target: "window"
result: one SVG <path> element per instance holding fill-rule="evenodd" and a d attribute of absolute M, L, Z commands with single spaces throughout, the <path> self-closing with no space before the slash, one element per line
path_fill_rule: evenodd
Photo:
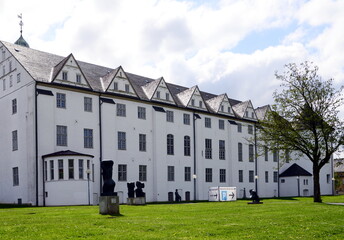
<path fill-rule="evenodd" d="M 265 171 L 265 182 L 268 183 L 269 181 L 269 172 L 267 171 Z"/>
<path fill-rule="evenodd" d="M 64 71 L 62 73 L 62 80 L 63 80 L 67 81 L 68 79 L 68 72 Z"/>
<path fill-rule="evenodd" d="M 167 154 L 170 155 L 174 155 L 174 136 L 172 134 L 168 134 L 167 137 Z"/>
<path fill-rule="evenodd" d="M 74 159 L 69 159 L 68 162 L 68 173 L 69 179 L 74 179 Z"/>
<path fill-rule="evenodd" d="M 169 93 L 166 93 L 165 96 L 166 96 L 166 100 L 169 101 L 170 100 L 170 96 Z"/>
<path fill-rule="evenodd" d="M 118 181 L 127 181 L 127 165 L 125 164 L 119 164 L 118 167 Z"/>
<path fill-rule="evenodd" d="M 76 74 L 76 82 L 80 84 L 81 82 L 81 75 L 80 74 Z"/>
<path fill-rule="evenodd" d="M 254 162 L 254 147 L 251 143 L 249 146 L 249 162 Z"/>
<path fill-rule="evenodd" d="M 212 159 L 212 140 L 210 139 L 205 139 L 205 158 L 208 159 Z"/>
<path fill-rule="evenodd" d="M 273 162 L 278 162 L 279 154 L 277 150 L 274 150 L 273 153 Z"/>
<path fill-rule="evenodd" d="M 229 106 L 227 109 L 228 114 L 229 113 L 231 113 L 231 108 Z"/>
<path fill-rule="evenodd" d="M 248 125 L 248 134 L 253 134 L 253 126 L 252 125 Z"/>
<path fill-rule="evenodd" d="M 219 172 L 219 182 L 221 183 L 225 183 L 226 181 L 226 169 L 220 169 Z"/>
<path fill-rule="evenodd" d="M 304 185 L 308 185 L 308 179 L 304 179 L 303 182 Z"/>
<path fill-rule="evenodd" d="M 184 136 L 184 156 L 190 156 L 191 153 L 190 148 L 190 137 L 188 136 Z"/>
<path fill-rule="evenodd" d="M 249 182 L 254 182 L 254 172 L 255 171 L 251 170 L 249 172 Z"/>
<path fill-rule="evenodd" d="M 66 108 L 66 95 L 62 93 L 57 93 L 56 96 L 56 107 L 59 108 Z"/>
<path fill-rule="evenodd" d="M 130 91 L 130 89 L 129 84 L 125 84 L 125 92 L 129 93 Z"/>
<path fill-rule="evenodd" d="M 117 116 L 125 117 L 126 115 L 126 105 L 124 104 L 117 104 Z"/>
<path fill-rule="evenodd" d="M 18 135 L 17 130 L 13 131 L 12 132 L 12 151 L 14 151 L 18 150 Z"/>
<path fill-rule="evenodd" d="M 327 182 L 328 184 L 332 182 L 331 181 L 330 174 L 327 174 L 326 176 Z"/>
<path fill-rule="evenodd" d="M 118 82 L 114 82 L 114 90 L 117 91 L 118 91 Z"/>
<path fill-rule="evenodd" d="M 157 99 L 160 99 L 160 91 L 157 91 L 156 95 Z"/>
<path fill-rule="evenodd" d="M 203 102 L 201 101 L 199 101 L 199 108 L 203 108 Z"/>
<path fill-rule="evenodd" d="M 254 113 L 253 111 L 251 114 L 251 118 L 255 119 L 253 118 L 255 118 Z"/>
<path fill-rule="evenodd" d="M 225 158 L 225 141 L 223 140 L 219 140 L 219 159 L 224 160 Z"/>
<path fill-rule="evenodd" d="M 276 182 L 274 183 L 278 182 L 278 173 L 279 172 L 275 171 L 273 173 L 273 182 Z"/>
<path fill-rule="evenodd" d="M 172 192 L 168 192 L 168 200 L 169 202 L 173 202 L 174 200 L 174 193 Z"/>
<path fill-rule="evenodd" d="M 84 179 L 84 163 L 83 159 L 79 159 L 78 163 L 79 175 L 79 179 Z"/>
<path fill-rule="evenodd" d="M 3 82 L 3 91 L 7 90 L 6 89 L 6 79 L 4 79 Z"/>
<path fill-rule="evenodd" d="M 126 150 L 126 132 L 118 132 L 118 150 Z"/>
<path fill-rule="evenodd" d="M 44 161 L 44 181 L 47 181 L 48 180 L 47 176 L 48 166 L 48 162 L 46 161 Z"/>
<path fill-rule="evenodd" d="M 245 111 L 245 117 L 248 117 L 249 114 L 248 111 Z"/>
<path fill-rule="evenodd" d="M 242 143 L 238 143 L 238 161 L 242 162 L 243 160 L 243 152 Z"/>
<path fill-rule="evenodd" d="M 238 173 L 238 178 L 239 182 L 243 182 L 243 170 L 239 170 Z"/>
<path fill-rule="evenodd" d="M 62 179 L 63 181 L 64 177 L 64 173 L 63 164 L 63 160 L 61 159 L 59 160 L 58 161 L 58 179 L 60 180 Z"/>
<path fill-rule="evenodd" d="M 195 100 L 193 98 L 191 101 L 191 105 L 194 106 L 195 106 Z"/>
<path fill-rule="evenodd" d="M 183 121 L 184 125 L 190 125 L 190 114 L 183 114 Z"/>
<path fill-rule="evenodd" d="M 86 165 L 87 175 L 87 179 L 90 179 L 90 172 L 89 174 L 90 166 L 90 160 L 87 160 Z"/>
<path fill-rule="evenodd" d="M 264 149 L 265 161 L 268 161 L 268 147 L 266 146 L 264 146 Z"/>
<path fill-rule="evenodd" d="M 139 134 L 139 151 L 141 151 L 145 152 L 146 150 L 146 134 Z"/>
<path fill-rule="evenodd" d="M 206 168 L 205 171 L 205 181 L 208 182 L 212 182 L 212 168 Z"/>
<path fill-rule="evenodd" d="M 139 181 L 147 181 L 147 166 L 145 165 L 139 165 Z"/>
<path fill-rule="evenodd" d="M 93 129 L 84 129 L 84 148 L 93 148 Z"/>
<path fill-rule="evenodd" d="M 16 114 L 17 112 L 17 99 L 13 99 L 12 102 L 12 114 Z"/>
<path fill-rule="evenodd" d="M 207 128 L 211 128 L 211 118 L 209 118 L 205 117 L 205 127 Z"/>
<path fill-rule="evenodd" d="M 286 163 L 289 163 L 290 161 L 290 151 L 289 150 L 285 150 L 285 159 Z"/>
<path fill-rule="evenodd" d="M 185 167 L 184 170 L 185 168 L 184 175 L 184 180 L 187 181 L 191 181 L 191 167 Z"/>
<path fill-rule="evenodd" d="M 239 133 L 240 132 L 241 134 L 242 130 L 242 124 L 241 123 L 237 123 L 237 128 Z"/>
<path fill-rule="evenodd" d="M 167 172 L 168 170 L 167 177 L 168 179 L 166 180 L 170 181 L 174 181 L 174 166 L 168 166 Z"/>
<path fill-rule="evenodd" d="M 57 146 L 67 146 L 67 126 L 61 126 L 57 125 L 57 135 L 56 133 L 57 139 Z"/>
<path fill-rule="evenodd" d="M 13 86 L 13 82 L 12 75 L 10 75 L 9 80 L 9 87 L 12 87 Z"/>
<path fill-rule="evenodd" d="M 281 183 L 285 183 L 285 179 L 281 179 Z"/>
<path fill-rule="evenodd" d="M 146 119 L 146 108 L 142 107 L 138 107 L 138 118 L 141 119 Z"/>
<path fill-rule="evenodd" d="M 169 122 L 174 122 L 174 112 L 172 111 L 166 110 L 166 121 Z"/>
<path fill-rule="evenodd" d="M 54 161 L 52 160 L 50 160 L 50 180 L 54 180 Z"/>
<path fill-rule="evenodd" d="M 19 184 L 19 171 L 18 167 L 15 167 L 11 170 L 13 170 L 13 186 L 18 186 Z"/>
<path fill-rule="evenodd" d="M 19 72 L 17 75 L 17 82 L 18 84 L 21 80 L 21 74 Z"/>
<path fill-rule="evenodd" d="M 84 97 L 84 111 L 87 112 L 92 112 L 92 98 L 88 97 Z"/>
<path fill-rule="evenodd" d="M 224 122 L 224 120 L 220 119 L 219 120 L 219 129 L 225 129 Z"/>
<path fill-rule="evenodd" d="M 221 105 L 221 112 L 224 112 L 224 107 L 225 106 Z"/>

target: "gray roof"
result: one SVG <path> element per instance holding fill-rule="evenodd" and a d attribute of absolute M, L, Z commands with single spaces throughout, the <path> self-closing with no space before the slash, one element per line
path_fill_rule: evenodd
<path fill-rule="evenodd" d="M 51 76 L 56 76 L 70 56 L 72 56 L 72 53 L 66 57 L 56 55 L 10 43 L 2 41 L 1 42 L 20 63 L 32 77 L 34 80 L 42 82 L 50 82 Z M 121 66 L 114 69 L 76 60 L 77 63 L 80 69 L 93 91 L 100 92 L 106 91 L 109 85 Z M 150 100 L 162 78 L 154 79 L 126 72 L 122 68 L 139 99 L 146 100 Z M 191 97 L 197 87 L 197 85 L 190 88 L 170 83 L 166 83 L 167 86 L 177 106 L 182 107 L 187 107 Z M 206 107 L 213 113 L 222 100 L 225 94 L 217 95 L 211 93 L 200 91 L 201 96 L 206 103 Z M 247 107 L 249 101 L 243 102 L 229 98 L 229 101 L 235 113 L 242 117 Z"/>
<path fill-rule="evenodd" d="M 256 115 L 259 121 L 260 120 L 264 120 L 267 112 L 271 109 L 269 105 L 264 105 L 266 106 L 259 107 L 255 109 Z"/>

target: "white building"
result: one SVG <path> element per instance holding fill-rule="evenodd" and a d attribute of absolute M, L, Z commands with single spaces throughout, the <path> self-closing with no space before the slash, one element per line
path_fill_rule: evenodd
<path fill-rule="evenodd" d="M 264 154 L 258 156 L 256 146 L 247 140 L 255 138 L 257 120 L 265 116 L 268 106 L 255 109 L 251 101 L 240 101 L 229 98 L 227 94 L 217 95 L 201 91 L 197 86 L 189 88 L 168 83 L 162 78 L 152 79 L 126 72 L 121 66 L 113 69 L 79 61 L 72 54 L 63 57 L 32 49 L 23 44 L 24 39 L 18 39 L 17 44 L 0 41 L 0 107 L 1 111 L 0 124 L 0 203 L 27 203 L 35 205 L 68 205 L 97 204 L 102 185 L 100 160 L 114 160 L 113 177 L 120 200 L 125 204 L 127 195 L 127 182 L 138 181 L 144 182 L 147 202 L 173 200 L 173 193 L 177 188 L 183 200 L 208 200 L 208 188 L 216 186 L 227 186 L 236 187 L 238 199 L 248 195 L 249 189 L 256 189 L 260 197 L 289 196 L 312 196 L 312 168 L 308 159 L 295 162 L 299 167 L 290 167 L 293 162 L 279 166 L 278 153 L 273 153 L 263 148 Z M 332 174 L 330 163 L 321 170 L 321 194 L 332 194 Z"/>

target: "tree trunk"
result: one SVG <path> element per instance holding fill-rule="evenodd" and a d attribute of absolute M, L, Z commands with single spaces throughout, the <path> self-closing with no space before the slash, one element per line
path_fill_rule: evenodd
<path fill-rule="evenodd" d="M 313 200 L 314 202 L 318 202 L 320 203 L 322 202 L 320 188 L 320 169 L 318 165 L 314 164 L 313 165 L 313 186 L 314 191 Z"/>

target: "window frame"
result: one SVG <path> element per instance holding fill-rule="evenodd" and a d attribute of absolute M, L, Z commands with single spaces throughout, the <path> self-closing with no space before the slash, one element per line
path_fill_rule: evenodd
<path fill-rule="evenodd" d="M 205 139 L 205 159 L 212 159 L 212 139 Z"/>
<path fill-rule="evenodd" d="M 212 176 L 213 176 L 212 172 L 212 168 L 205 168 L 205 182 L 212 182 Z"/>
<path fill-rule="evenodd" d="M 118 164 L 118 180 L 119 182 L 123 182 L 127 181 L 127 164 Z"/>
<path fill-rule="evenodd" d="M 118 150 L 127 150 L 126 147 L 126 132 L 120 131 L 118 131 L 117 134 L 117 144 Z"/>
<path fill-rule="evenodd" d="M 116 105 L 116 116 L 121 117 L 126 117 L 126 104 L 118 103 Z"/>

